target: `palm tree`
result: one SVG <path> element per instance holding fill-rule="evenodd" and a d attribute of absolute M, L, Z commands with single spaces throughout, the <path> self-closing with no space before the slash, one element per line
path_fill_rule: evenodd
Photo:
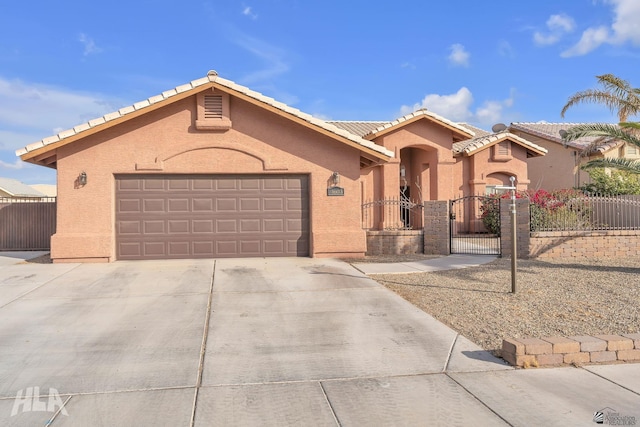
<path fill-rule="evenodd" d="M 561 117 L 564 117 L 567 110 L 573 106 L 584 103 L 593 103 L 602 104 L 609 108 L 611 112 L 617 115 L 620 122 L 626 122 L 629 116 L 637 115 L 640 111 L 640 89 L 632 87 L 629 82 L 618 77 L 612 74 L 606 74 L 597 76 L 598 82 L 604 88 L 600 89 L 590 89 L 578 92 L 570 97 L 561 112 Z"/>
<path fill-rule="evenodd" d="M 583 103 L 597 103 L 602 104 L 609 108 L 613 113 L 617 114 L 620 122 L 618 125 L 597 123 L 593 124 L 584 124 L 571 127 L 568 131 L 561 132 L 562 139 L 565 144 L 583 137 L 597 137 L 585 150 L 583 154 L 588 155 L 595 152 L 602 145 L 616 141 L 622 141 L 628 144 L 640 147 L 640 122 L 627 122 L 628 117 L 640 114 L 640 89 L 632 87 L 629 82 L 611 74 L 597 75 L 598 83 L 604 88 L 581 91 L 571 96 L 561 111 L 562 118 L 568 109 L 575 105 Z M 588 161 L 583 167 L 585 169 L 597 167 L 608 167 L 640 174 L 640 162 L 621 158 L 605 158 Z"/>
<path fill-rule="evenodd" d="M 616 141 L 622 141 L 630 145 L 634 145 L 640 148 L 640 139 L 639 135 L 640 127 L 640 123 L 636 122 L 624 122 L 617 125 L 596 123 L 594 124 L 583 124 L 571 127 L 569 130 L 561 133 L 562 138 L 565 145 L 569 142 L 585 137 L 597 137 L 584 151 L 584 155 L 588 155 L 595 152 L 597 148 L 605 144 Z M 581 168 L 586 169 L 598 167 L 605 167 L 628 171 L 633 173 L 640 174 L 640 162 L 621 158 L 602 158 L 589 161 Z"/>

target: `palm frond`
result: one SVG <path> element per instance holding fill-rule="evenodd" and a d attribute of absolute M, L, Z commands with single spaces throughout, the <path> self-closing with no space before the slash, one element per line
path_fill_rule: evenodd
<path fill-rule="evenodd" d="M 592 160 L 580 167 L 584 170 L 595 168 L 601 168 L 599 167 L 609 168 L 626 171 L 637 174 L 640 174 L 640 161 L 638 161 L 620 158 L 606 158 L 602 159 L 598 159 Z"/>
<path fill-rule="evenodd" d="M 640 137 L 628 131 L 627 128 L 631 128 L 635 129 L 637 125 L 630 125 L 626 122 L 619 125 L 600 123 L 576 125 L 568 130 L 563 134 L 562 139 L 565 144 L 584 137 L 598 137 L 591 145 L 603 145 L 615 141 L 620 141 L 640 147 Z"/>
<path fill-rule="evenodd" d="M 594 103 L 601 104 L 608 108 L 612 113 L 617 114 L 620 121 L 625 122 L 629 116 L 634 116 L 640 114 L 640 89 L 634 88 L 626 81 L 612 74 L 603 74 L 605 75 L 596 76 L 602 89 L 590 89 L 578 92 L 570 97 L 560 113 L 563 118 L 567 110 L 576 105 L 586 103 Z"/>

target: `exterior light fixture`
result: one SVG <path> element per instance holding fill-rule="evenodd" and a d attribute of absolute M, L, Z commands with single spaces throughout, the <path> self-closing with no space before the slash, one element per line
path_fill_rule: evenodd
<path fill-rule="evenodd" d="M 405 178 L 406 174 L 406 169 L 404 165 L 400 165 L 400 176 L 401 178 Z"/>
<path fill-rule="evenodd" d="M 331 183 L 333 187 L 339 187 L 340 183 L 340 176 L 338 172 L 333 172 L 332 176 L 331 177 Z"/>
<path fill-rule="evenodd" d="M 78 184 L 81 186 L 85 186 L 87 183 L 87 176 L 86 172 L 83 171 L 79 174 L 78 179 Z"/>
<path fill-rule="evenodd" d="M 327 190 L 327 196 L 344 196 L 344 188 L 340 188 L 340 176 L 338 172 L 334 171 L 328 180 L 327 185 L 328 185 Z"/>

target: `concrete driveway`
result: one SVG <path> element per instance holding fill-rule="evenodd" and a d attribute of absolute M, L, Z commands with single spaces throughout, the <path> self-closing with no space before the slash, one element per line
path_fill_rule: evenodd
<path fill-rule="evenodd" d="M 12 264 L 0 266 L 0 426 L 168 425 L 172 426 L 299 425 L 591 425 L 594 411 L 611 407 L 621 416 L 635 416 L 640 424 L 640 364 L 515 371 L 347 264 L 339 261 L 302 258 L 118 262 L 110 264 Z"/>

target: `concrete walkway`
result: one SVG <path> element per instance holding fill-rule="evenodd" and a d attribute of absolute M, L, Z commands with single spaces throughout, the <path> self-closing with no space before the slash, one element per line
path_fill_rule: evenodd
<path fill-rule="evenodd" d="M 633 416 L 640 423 L 640 364 L 548 369 L 515 370 L 346 263 L 327 259 L 292 258 L 119 262 L 108 264 L 16 264 L 0 267 L 0 426 L 168 425 L 175 426 L 325 426 L 410 425 L 475 426 L 592 425 L 594 412 L 601 411 L 611 421 Z"/>
<path fill-rule="evenodd" d="M 396 274 L 417 273 L 466 268 L 481 265 L 495 260 L 498 256 L 490 255 L 450 255 L 437 258 L 409 262 L 393 263 L 357 263 L 351 264 L 360 271 L 368 275 L 373 274 Z"/>

